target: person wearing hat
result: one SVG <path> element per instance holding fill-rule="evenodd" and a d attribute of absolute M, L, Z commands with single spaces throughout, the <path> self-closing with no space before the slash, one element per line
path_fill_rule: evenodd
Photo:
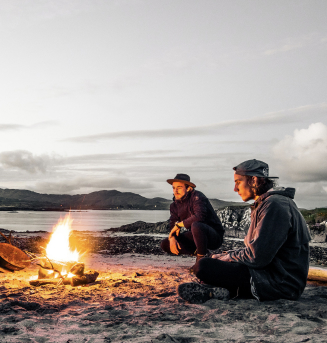
<path fill-rule="evenodd" d="M 168 179 L 167 182 L 172 185 L 174 197 L 173 202 L 170 206 L 170 236 L 161 242 L 161 248 L 166 252 L 178 255 L 183 254 L 196 255 L 196 262 L 207 254 L 208 249 L 218 249 L 222 244 L 224 232 L 221 222 L 205 194 L 193 189 L 197 186 L 190 181 L 190 177 L 186 174 L 177 174 L 174 179 Z M 185 228 L 186 232 L 181 232 L 181 228 Z"/>
<path fill-rule="evenodd" d="M 267 300 L 286 299 L 295 300 L 300 297 L 306 285 L 309 266 L 309 247 L 310 235 L 304 219 L 293 200 L 295 192 L 295 188 L 274 188 L 277 177 L 270 177 L 268 164 L 258 160 L 252 159 L 244 162 L 234 167 L 235 192 L 239 194 L 243 201 L 255 200 L 251 208 L 251 223 L 247 234 L 244 240 L 245 247 L 237 250 L 231 250 L 221 254 L 212 255 L 211 258 L 204 258 L 193 266 L 195 275 L 201 282 L 216 287 L 206 287 L 202 284 L 190 283 L 178 285 L 178 294 L 184 299 L 191 302 L 203 302 L 213 297 L 220 299 L 227 299 L 231 296 L 253 297 L 260 301 Z"/>

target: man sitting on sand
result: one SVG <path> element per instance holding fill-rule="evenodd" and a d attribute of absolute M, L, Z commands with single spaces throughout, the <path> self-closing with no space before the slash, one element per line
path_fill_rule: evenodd
<path fill-rule="evenodd" d="M 238 193 L 243 201 L 254 199 L 251 216 L 251 224 L 244 240 L 245 247 L 240 249 L 230 251 L 200 260 L 193 268 L 196 276 L 203 284 L 191 283 L 178 285 L 178 293 L 184 299 L 193 303 L 201 303 L 211 298 L 224 299 L 231 297 L 253 297 L 261 301 L 266 300 L 286 299 L 295 300 L 300 297 L 306 285 L 309 266 L 309 247 L 310 235 L 305 221 L 293 200 L 295 192 L 295 188 L 273 188 L 274 184 L 273 177 L 269 177 L 269 169 L 266 163 L 254 159 L 246 161 L 233 168 L 235 172 L 234 176 L 235 186 L 234 191 Z"/>
<path fill-rule="evenodd" d="M 173 186 L 174 200 L 170 207 L 170 225 L 171 231 L 168 238 L 161 242 L 161 248 L 166 252 L 178 255 L 183 254 L 196 255 L 197 262 L 206 255 L 209 249 L 217 249 L 222 245 L 224 230 L 221 223 L 208 198 L 202 193 L 193 189 L 197 186 L 190 181 L 190 177 L 186 174 L 177 174 L 174 179 L 168 179 L 167 182 Z M 185 227 L 188 231 L 180 233 L 181 227 Z"/>

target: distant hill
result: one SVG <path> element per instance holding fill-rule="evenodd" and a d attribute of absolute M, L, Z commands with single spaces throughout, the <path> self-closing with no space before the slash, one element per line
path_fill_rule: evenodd
<path fill-rule="evenodd" d="M 48 194 L 42 194 L 26 190 L 8 189 L 0 189 L 0 210 L 64 210 L 73 209 L 77 210 L 94 209 L 100 210 L 101 209 L 117 209 L 162 210 L 168 210 L 171 201 L 166 199 L 157 197 L 152 199 L 146 198 L 140 195 L 129 192 L 121 192 L 114 190 L 106 191 L 106 190 L 94 192 L 87 194 L 70 195 Z"/>
<path fill-rule="evenodd" d="M 124 209 L 147 210 L 168 210 L 172 200 L 168 200 L 163 198 L 158 197 L 150 199 L 134 193 L 128 192 L 120 192 L 116 190 L 105 190 L 94 192 L 87 194 L 70 195 L 64 194 L 42 194 L 28 190 L 8 189 L 0 189 L 0 210 L 67 210 L 71 209 L 78 210 L 95 209 L 93 210 Z M 209 199 L 214 209 L 219 209 L 228 206 L 247 206 L 247 204 L 240 202 L 231 202 L 215 199 Z"/>

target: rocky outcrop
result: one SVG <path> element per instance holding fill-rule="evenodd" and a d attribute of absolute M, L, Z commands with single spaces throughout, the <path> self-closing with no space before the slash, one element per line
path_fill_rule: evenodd
<path fill-rule="evenodd" d="M 308 225 L 308 229 L 309 228 L 312 240 L 312 242 L 320 243 L 324 243 L 327 242 L 327 221 L 325 221 L 321 223 L 317 223 L 312 225 Z"/>
<path fill-rule="evenodd" d="M 234 207 L 230 206 L 220 210 L 217 210 L 217 214 L 219 217 L 225 230 L 225 237 L 244 238 L 248 231 L 250 225 L 251 217 L 251 211 L 250 207 Z M 327 221 L 323 222 L 314 224 L 307 224 L 309 230 L 312 238 L 312 243 L 327 243 Z"/>
<path fill-rule="evenodd" d="M 104 231 L 115 232 L 136 233 L 134 234 L 143 233 L 161 233 L 168 234 L 170 231 L 169 224 L 169 220 L 168 220 L 164 222 L 151 223 L 147 223 L 142 221 L 138 221 L 134 223 L 121 226 L 122 227 L 115 228 L 111 228 Z"/>
<path fill-rule="evenodd" d="M 223 209 L 217 210 L 217 214 L 220 219 L 225 230 L 225 237 L 238 238 L 243 239 L 246 235 L 250 226 L 251 216 L 251 211 L 250 207 L 228 206 Z M 150 223 L 140 221 L 130 224 L 124 225 L 118 228 L 112 228 L 105 231 L 117 232 L 140 233 L 157 233 L 168 234 L 170 230 L 169 225 L 169 220 L 165 221 L 166 222 Z M 325 222 L 309 225 L 308 226 L 312 239 L 311 243 L 323 243 L 327 242 L 327 222 Z"/>
<path fill-rule="evenodd" d="M 248 231 L 250 224 L 250 216 L 251 212 L 250 207 L 229 206 L 217 211 L 217 214 L 220 219 L 225 230 L 225 237 L 244 238 Z"/>

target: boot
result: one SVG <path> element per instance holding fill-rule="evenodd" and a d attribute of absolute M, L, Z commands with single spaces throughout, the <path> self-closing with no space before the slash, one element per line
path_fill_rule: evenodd
<path fill-rule="evenodd" d="M 196 257 L 196 263 L 201 259 L 205 257 L 206 255 L 197 254 Z"/>
<path fill-rule="evenodd" d="M 196 263 L 201 259 L 205 257 L 205 255 L 197 254 L 196 257 Z M 189 270 L 191 274 L 194 274 L 194 267 L 195 263 Z"/>

